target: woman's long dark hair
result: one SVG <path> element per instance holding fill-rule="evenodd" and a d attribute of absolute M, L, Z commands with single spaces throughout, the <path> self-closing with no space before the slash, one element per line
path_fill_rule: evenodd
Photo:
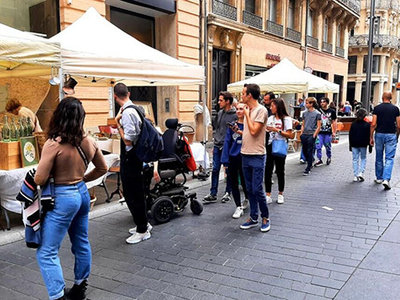
<path fill-rule="evenodd" d="M 59 137 L 61 138 L 61 143 L 68 143 L 74 146 L 79 146 L 83 138 L 84 134 L 83 126 L 85 118 L 85 113 L 84 109 L 80 100 L 74 97 L 65 97 L 59 104 L 54 112 L 49 124 L 48 138 L 54 140 Z"/>
<path fill-rule="evenodd" d="M 276 114 L 282 121 L 283 122 L 284 117 L 285 117 L 289 116 L 287 112 L 286 106 L 284 100 L 281 98 L 276 98 L 271 101 L 271 103 L 274 103 L 277 109 Z"/>

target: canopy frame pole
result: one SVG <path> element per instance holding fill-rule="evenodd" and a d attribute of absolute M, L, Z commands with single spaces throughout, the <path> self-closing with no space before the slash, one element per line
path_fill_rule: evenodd
<path fill-rule="evenodd" d="M 204 42 L 203 40 L 204 62 L 205 81 L 204 88 L 204 98 L 202 102 L 203 110 L 203 136 L 204 152 L 204 156 L 203 158 L 205 173 L 207 169 L 207 151 L 206 145 L 207 147 L 208 125 L 206 122 L 206 114 L 208 95 L 208 69 L 207 71 L 208 63 L 208 40 L 207 42 L 208 37 L 207 14 L 207 0 L 203 0 L 203 34 Z"/>
<path fill-rule="evenodd" d="M 61 103 L 61 101 L 64 97 L 63 87 L 64 83 L 63 76 L 63 70 L 60 66 L 59 71 L 59 78 L 60 82 L 59 87 L 59 100 Z"/>

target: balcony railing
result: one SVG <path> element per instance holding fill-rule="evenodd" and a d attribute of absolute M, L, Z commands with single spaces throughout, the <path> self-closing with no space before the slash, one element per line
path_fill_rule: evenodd
<path fill-rule="evenodd" d="M 398 1 L 388 0 L 375 0 L 375 9 L 389 10 L 391 9 L 397 11 L 395 12 L 399 12 L 400 5 L 399 5 Z M 367 1 L 366 6 L 369 11 L 370 9 L 370 1 Z"/>
<path fill-rule="evenodd" d="M 301 33 L 297 31 L 290 28 L 287 28 L 286 31 L 286 38 L 292 41 L 300 43 L 301 41 Z"/>
<path fill-rule="evenodd" d="M 283 26 L 274 22 L 267 20 L 266 25 L 266 30 L 267 32 L 278 36 L 283 37 Z"/>
<path fill-rule="evenodd" d="M 322 46 L 322 50 L 329 53 L 332 53 L 332 48 L 333 50 L 332 44 L 325 42 L 323 42 Z"/>
<path fill-rule="evenodd" d="M 213 0 L 213 7 L 212 12 L 223 17 L 236 21 L 237 19 L 237 8 L 221 1 L 215 0 Z"/>
<path fill-rule="evenodd" d="M 336 49 L 336 55 L 340 57 L 343 57 L 344 59 L 345 55 L 345 50 L 342 48 L 337 46 Z"/>
<path fill-rule="evenodd" d="M 346 6 L 351 10 L 357 14 L 359 15 L 360 14 L 361 6 L 361 1 L 359 0 L 336 0 Z M 369 2 L 368 0 L 367 2 Z"/>
<path fill-rule="evenodd" d="M 314 47 L 314 48 L 318 49 L 318 39 L 311 36 L 307 35 L 306 39 L 307 45 L 308 46 Z"/>
<path fill-rule="evenodd" d="M 259 29 L 262 30 L 262 17 L 259 16 L 245 10 L 243 12 L 243 23 Z"/>
<path fill-rule="evenodd" d="M 376 46 L 386 48 L 391 48 L 396 50 L 400 49 L 400 40 L 398 37 L 391 35 L 386 35 L 380 34 L 382 35 L 374 36 L 374 41 L 373 41 Z M 357 35 L 350 37 L 349 42 L 349 46 L 352 47 L 368 47 L 368 34 L 363 34 L 365 35 Z"/>

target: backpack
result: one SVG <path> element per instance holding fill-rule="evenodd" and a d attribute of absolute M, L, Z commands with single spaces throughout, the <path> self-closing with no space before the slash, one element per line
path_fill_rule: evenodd
<path fill-rule="evenodd" d="M 143 113 L 134 105 L 130 105 L 125 108 L 134 108 L 140 117 L 142 124 L 141 123 L 140 133 L 137 141 L 134 147 L 135 153 L 138 159 L 143 162 L 147 163 L 151 162 L 156 161 L 160 158 L 164 149 L 164 146 L 162 138 L 160 134 L 148 119 L 146 119 Z"/>

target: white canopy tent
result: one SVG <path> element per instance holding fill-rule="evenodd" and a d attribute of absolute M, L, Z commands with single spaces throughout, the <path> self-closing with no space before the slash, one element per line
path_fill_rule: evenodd
<path fill-rule="evenodd" d="M 312 93 L 339 93 L 339 85 L 328 81 L 304 71 L 295 66 L 289 59 L 285 58 L 280 62 L 269 70 L 248 79 L 233 83 L 228 85 L 228 91 L 235 93 L 238 93 L 242 91 L 244 84 L 249 83 L 254 83 L 260 86 L 261 91 L 269 91 L 282 94 L 297 93 L 305 92 Z"/>
<path fill-rule="evenodd" d="M 140 42 L 103 18 L 94 8 L 89 8 L 85 14 L 75 22 L 50 40 L 61 44 L 61 62 L 62 74 L 68 74 L 74 76 L 89 76 L 97 79 L 104 78 L 117 81 L 122 80 L 129 86 L 164 86 L 204 84 L 204 70 L 202 66 L 189 64 L 178 60 Z"/>
<path fill-rule="evenodd" d="M 51 67 L 60 67 L 60 47 L 59 43 L 42 38 L 30 33 L 21 31 L 20 31 L 0 23 L 0 78 L 27 76 L 31 77 L 51 74 Z"/>

